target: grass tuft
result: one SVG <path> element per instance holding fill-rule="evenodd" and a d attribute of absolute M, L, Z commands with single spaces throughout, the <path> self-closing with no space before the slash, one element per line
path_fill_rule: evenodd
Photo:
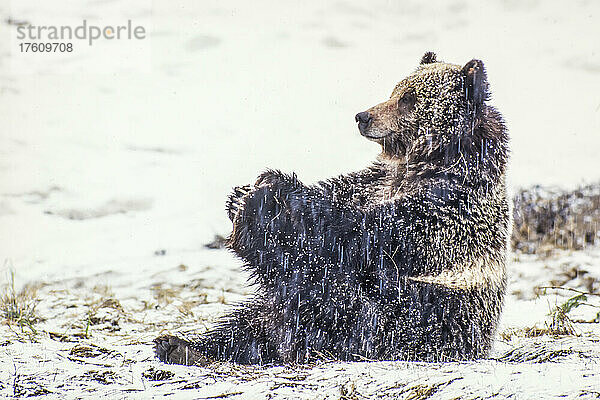
<path fill-rule="evenodd" d="M 0 314 L 8 325 L 17 325 L 24 334 L 27 329 L 33 335 L 38 334 L 34 326 L 38 322 L 42 319 L 37 315 L 36 310 L 39 300 L 37 297 L 37 286 L 33 285 L 26 285 L 21 291 L 17 293 L 14 282 L 14 272 L 10 271 L 10 282 L 0 289 Z"/>

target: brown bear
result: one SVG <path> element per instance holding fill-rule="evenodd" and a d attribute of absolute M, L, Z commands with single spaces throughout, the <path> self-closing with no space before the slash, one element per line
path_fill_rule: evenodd
<path fill-rule="evenodd" d="M 230 361 L 243 364 L 300 363 L 322 356 L 340 360 L 407 360 L 436 361 L 476 359 L 488 355 L 502 307 L 506 283 L 505 266 L 510 227 L 509 209 L 505 187 L 505 172 L 508 156 L 508 136 L 500 113 L 489 104 L 488 82 L 483 63 L 474 59 L 462 66 L 437 61 L 434 53 L 425 53 L 418 68 L 394 88 L 390 99 L 355 116 L 360 133 L 383 147 L 378 160 L 364 170 L 306 186 L 296 176 L 268 170 L 253 185 L 235 189 L 226 206 L 234 227 L 227 246 L 244 261 L 258 286 L 257 295 L 222 319 L 217 326 L 190 342 L 167 335 L 154 340 L 157 357 L 164 362 L 190 365 L 218 361 Z"/>

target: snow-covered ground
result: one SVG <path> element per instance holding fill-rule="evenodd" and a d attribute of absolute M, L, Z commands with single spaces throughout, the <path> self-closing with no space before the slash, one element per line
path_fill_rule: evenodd
<path fill-rule="evenodd" d="M 8 285 L 13 270 L 16 290 L 28 285 L 26 293 L 38 299 L 37 314 L 46 319 L 23 331 L 14 325 L 0 324 L 0 397 L 47 393 L 51 397 L 103 396 L 144 398 L 167 394 L 184 398 L 263 398 L 270 394 L 283 398 L 439 397 L 596 398 L 600 395 L 600 338 L 598 323 L 575 323 L 575 336 L 538 335 L 529 328 L 551 323 L 550 311 L 577 293 L 560 290 L 542 290 L 535 287 L 561 285 L 598 293 L 600 248 L 558 253 L 548 258 L 511 255 L 509 293 L 493 359 L 468 364 L 328 363 L 308 367 L 246 368 L 228 365 L 199 368 L 160 365 L 154 360 L 149 342 L 160 333 L 184 334 L 203 330 L 220 314 L 251 291 L 238 261 L 225 251 L 205 249 L 204 245 L 231 228 L 223 207 L 231 186 L 252 182 L 266 166 L 295 172 L 306 183 L 365 167 L 377 155 L 378 147 L 358 135 L 353 115 L 387 98 L 395 83 L 415 68 L 424 51 L 434 50 L 442 60 L 463 64 L 472 58 L 482 59 L 487 67 L 494 103 L 505 116 L 512 136 L 511 185 L 552 184 L 567 187 L 600 180 L 600 3 L 596 1 L 551 2 L 525 1 L 336 1 L 177 1 L 151 2 L 136 0 L 53 1 L 15 0 L 0 3 L 0 282 Z M 148 35 L 142 40 L 99 41 L 90 46 L 85 41 L 73 40 L 73 53 L 51 54 L 20 53 L 15 23 L 26 22 L 36 25 L 80 25 L 83 19 L 98 26 L 132 24 L 144 26 Z M 569 312 L 572 320 L 592 320 L 597 312 L 598 297 L 588 296 L 587 303 Z"/>

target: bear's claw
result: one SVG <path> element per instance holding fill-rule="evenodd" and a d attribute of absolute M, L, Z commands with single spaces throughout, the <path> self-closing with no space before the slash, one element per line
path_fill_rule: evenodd
<path fill-rule="evenodd" d="M 235 187 L 232 192 L 229 196 L 226 205 L 226 207 L 229 219 L 233 222 L 238 211 L 242 208 L 243 204 L 243 199 L 246 195 L 252 191 L 251 185 L 244 185 L 246 186 Z"/>

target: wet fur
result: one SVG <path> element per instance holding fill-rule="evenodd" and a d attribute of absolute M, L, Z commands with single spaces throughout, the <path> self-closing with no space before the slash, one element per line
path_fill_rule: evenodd
<path fill-rule="evenodd" d="M 235 189 L 227 204 L 234 227 L 227 246 L 244 261 L 259 289 L 256 297 L 236 309 L 214 328 L 191 343 L 170 336 L 156 339 L 156 352 L 161 361 L 191 365 L 215 361 L 230 361 L 243 364 L 300 363 L 324 356 L 342 360 L 368 359 L 438 361 L 475 359 L 487 356 L 501 311 L 506 282 L 505 261 L 510 223 L 504 180 L 508 151 L 508 137 L 500 114 L 487 104 L 487 82 L 482 62 L 476 60 L 464 68 L 436 62 L 435 54 L 425 54 L 417 77 L 401 82 L 385 105 L 373 107 L 379 121 L 394 121 L 377 129 L 389 129 L 386 139 L 376 139 L 384 149 L 378 160 L 365 170 L 306 186 L 296 176 L 270 170 L 261 175 L 254 186 Z M 415 108 L 400 116 L 393 103 L 409 89 L 416 92 Z M 440 87 L 418 87 L 450 82 L 455 86 L 447 98 L 441 97 Z M 449 106 L 456 115 L 443 114 Z"/>

